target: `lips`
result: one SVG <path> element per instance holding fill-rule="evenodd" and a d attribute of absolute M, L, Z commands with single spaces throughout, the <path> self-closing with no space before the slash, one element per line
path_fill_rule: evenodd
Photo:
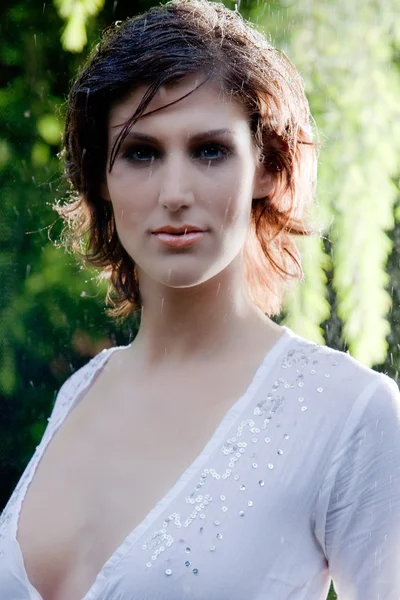
<path fill-rule="evenodd" d="M 169 235 L 176 235 L 174 236 L 184 235 L 185 233 L 184 231 L 180 232 L 173 232 L 161 231 L 157 231 L 156 234 L 163 233 L 165 233 Z M 188 234 L 189 233 L 195 232 L 200 230 L 191 230 L 193 231 L 189 231 L 185 232 Z"/>
<path fill-rule="evenodd" d="M 163 233 L 159 232 L 154 234 L 158 241 L 167 246 L 178 249 L 185 248 L 193 245 L 200 241 L 204 237 L 205 233 L 204 231 L 191 231 L 193 232 L 181 233 Z"/>
<path fill-rule="evenodd" d="M 186 233 L 205 232 L 201 228 L 187 224 L 178 227 L 168 226 L 170 225 L 163 226 L 152 232 L 153 234 L 164 233 L 172 235 L 181 235 Z"/>

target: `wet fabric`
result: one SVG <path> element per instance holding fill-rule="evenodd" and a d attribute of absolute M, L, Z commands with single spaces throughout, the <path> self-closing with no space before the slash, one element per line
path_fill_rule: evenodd
<path fill-rule="evenodd" d="M 90 588 L 81 600 L 326 600 L 331 578 L 340 600 L 400 600 L 400 391 L 394 380 L 364 366 L 349 355 L 311 342 L 284 326 L 284 334 L 267 354 L 257 370 L 249 387 L 226 414 L 202 452 L 138 526 L 125 539 L 103 566 Z M 18 518 L 25 495 L 40 460 L 54 434 L 77 404 L 113 353 L 130 347 L 122 346 L 103 351 L 68 378 L 59 391 L 45 432 L 0 518 L 0 598 L 8 600 L 45 600 L 29 582 L 16 534 Z"/>

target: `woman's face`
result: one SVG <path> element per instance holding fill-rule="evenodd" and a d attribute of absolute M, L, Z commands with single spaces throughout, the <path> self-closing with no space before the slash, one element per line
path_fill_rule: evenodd
<path fill-rule="evenodd" d="M 102 197 L 112 202 L 117 231 L 120 241 L 137 266 L 139 280 L 148 277 L 166 287 L 189 287 L 200 284 L 221 272 L 238 256 L 245 242 L 249 226 L 252 198 L 263 197 L 269 192 L 272 177 L 262 169 L 242 104 L 225 97 L 211 83 L 207 83 L 187 97 L 170 106 L 148 116 L 142 116 L 135 124 L 121 146 L 111 172 L 106 172 L 106 183 L 102 187 Z M 123 125 L 135 111 L 148 86 L 140 86 L 126 99 L 113 107 L 110 114 L 108 134 L 109 155 L 114 142 Z M 152 231 L 167 225 L 178 227 L 186 224 L 197 227 L 205 231 L 201 239 L 191 246 L 180 248 L 167 247 Z M 145 114 L 183 96 L 197 86 L 203 79 L 193 77 L 171 87 L 160 89 L 147 108 Z"/>

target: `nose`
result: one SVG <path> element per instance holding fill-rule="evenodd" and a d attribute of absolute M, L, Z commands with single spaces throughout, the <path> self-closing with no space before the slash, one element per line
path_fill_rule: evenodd
<path fill-rule="evenodd" d="M 184 206 L 191 206 L 194 201 L 194 196 L 191 187 L 190 165 L 185 160 L 179 152 L 171 153 L 165 161 L 164 166 L 160 173 L 162 183 L 159 198 L 159 202 L 161 206 L 166 207 L 173 212 L 177 211 Z"/>

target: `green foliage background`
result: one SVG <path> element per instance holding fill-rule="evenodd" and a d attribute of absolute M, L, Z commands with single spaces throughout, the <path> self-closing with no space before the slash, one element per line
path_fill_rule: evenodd
<path fill-rule="evenodd" d="M 104 313 L 105 289 L 94 281 L 95 272 L 83 271 L 72 257 L 54 245 L 61 231 L 61 223 L 49 204 L 66 193 L 58 159 L 65 102 L 70 82 L 101 30 L 110 23 L 147 10 L 154 1 L 55 0 L 41 3 L 36 0 L 16 0 L 1 5 L 0 71 L 0 339 L 0 510 L 5 504 L 43 434 L 57 392 L 64 380 L 106 346 L 128 343 L 136 333 L 137 323 L 116 326 Z M 278 1 L 264 2 L 249 0 L 235 7 L 291 58 L 303 77 L 312 112 L 323 141 L 319 165 L 318 201 L 315 207 L 315 219 L 324 224 L 324 237 L 301 241 L 306 279 L 286 297 L 284 310 L 276 322 L 285 323 L 307 338 L 349 352 L 366 365 L 387 373 L 398 381 L 400 358 L 400 117 L 400 19 L 400 0 L 354 0 L 345 4 L 339 0 Z"/>

